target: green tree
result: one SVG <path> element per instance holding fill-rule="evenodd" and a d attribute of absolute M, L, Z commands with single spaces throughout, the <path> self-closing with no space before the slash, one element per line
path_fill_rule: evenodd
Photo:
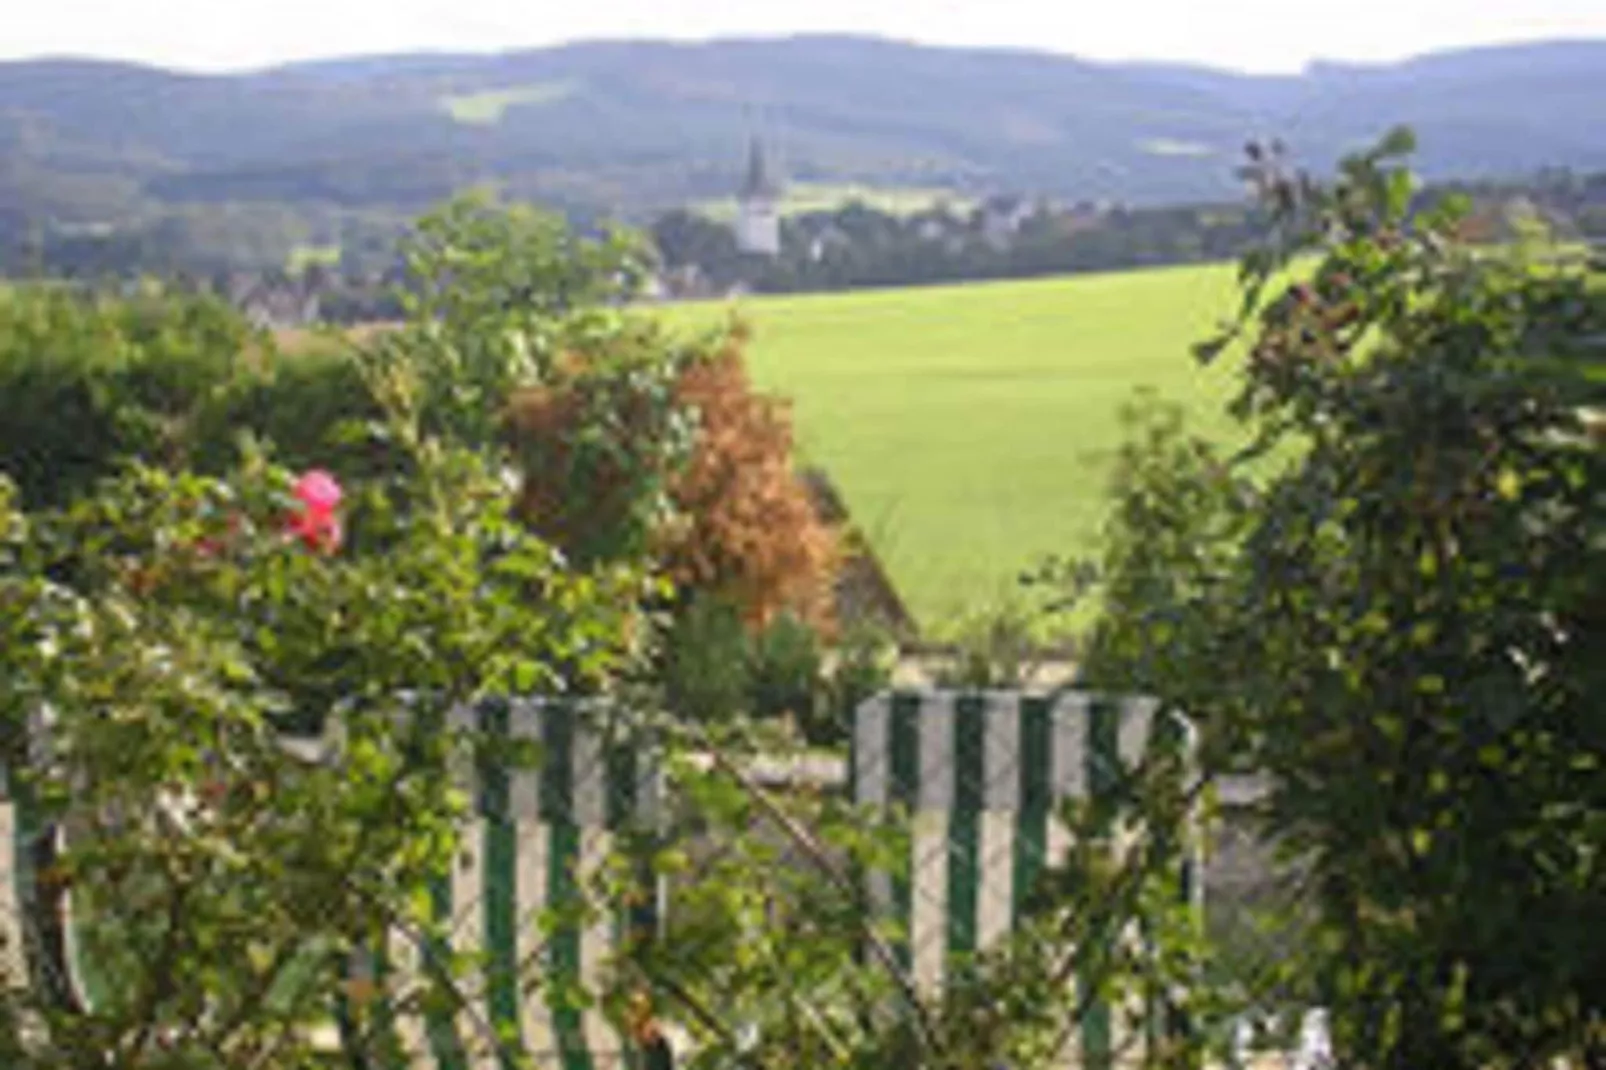
<path fill-rule="evenodd" d="M 84 493 L 130 458 L 180 465 L 194 462 L 193 445 L 210 409 L 240 373 L 250 333 L 238 316 L 214 298 L 179 294 L 154 286 L 126 297 L 96 296 L 69 287 L 25 286 L 0 289 L 0 469 L 10 474 L 30 506 L 61 505 Z"/>
<path fill-rule="evenodd" d="M 488 443 L 502 434 L 505 403 L 515 389 L 545 382 L 565 348 L 616 327 L 610 308 L 638 292 L 648 263 L 639 238 L 618 230 L 595 240 L 575 232 L 562 218 L 522 205 L 501 205 L 481 194 L 460 196 L 423 218 L 402 248 L 406 271 L 401 298 L 408 326 L 400 335 L 386 336 L 384 343 L 428 356 L 419 385 L 429 400 L 430 415 L 447 434 L 473 443 Z"/>
<path fill-rule="evenodd" d="M 1598 846 L 1606 840 L 1606 713 L 1599 639 L 1606 621 L 1606 447 L 1588 417 L 1602 405 L 1606 304 L 1583 270 L 1471 249 L 1456 242 L 1457 200 L 1413 214 L 1413 179 L 1396 158 L 1412 147 L 1406 131 L 1347 161 L 1331 186 L 1290 171 L 1276 152 L 1257 149 L 1246 172 L 1269 205 L 1270 241 L 1244 263 L 1244 313 L 1228 332 L 1199 349 L 1210 360 L 1242 337 L 1243 387 L 1233 406 L 1253 444 L 1232 458 L 1172 431 L 1131 452 L 1108 550 L 1106 615 L 1094 633 L 1090 670 L 1099 685 L 1154 692 L 1200 719 L 1213 768 L 1249 767 L 1270 777 L 1262 827 L 1308 866 L 1315 935 L 1286 965 L 1329 1008 L 1341 1066 L 1517 1068 L 1565 1054 L 1592 1066 L 1606 1056 L 1602 993 L 1606 876 Z"/>

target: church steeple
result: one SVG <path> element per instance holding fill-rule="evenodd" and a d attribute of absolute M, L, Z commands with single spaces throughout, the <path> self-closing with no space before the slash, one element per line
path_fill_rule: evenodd
<path fill-rule="evenodd" d="M 758 137 L 754 136 L 751 141 L 746 176 L 737 194 L 737 212 L 734 226 L 738 249 L 744 253 L 770 257 L 777 256 L 781 249 L 780 212 L 783 190 L 772 174 L 764 148 Z"/>
<path fill-rule="evenodd" d="M 746 177 L 737 195 L 744 201 L 778 199 L 781 194 L 779 183 L 774 179 L 770 171 L 767 155 L 760 139 L 756 135 L 751 139 Z"/>

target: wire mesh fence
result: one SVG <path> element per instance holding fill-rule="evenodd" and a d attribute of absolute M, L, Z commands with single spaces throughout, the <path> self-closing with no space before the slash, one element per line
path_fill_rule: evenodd
<path fill-rule="evenodd" d="M 791 749 L 774 737 L 694 729 L 671 717 L 631 713 L 612 705 L 522 701 L 455 712 L 446 727 L 462 736 L 452 773 L 465 803 L 449 865 L 417 890 L 415 913 L 383 919 L 341 956 L 329 1021 L 311 1024 L 330 1053 L 353 1065 L 381 1067 L 870 1066 L 927 1068 L 1198 1065 L 1209 1021 L 1188 986 L 1205 982 L 1206 957 L 1173 951 L 1197 920 L 1231 956 L 1209 956 L 1207 967 L 1252 976 L 1284 950 L 1251 921 L 1290 888 L 1243 821 L 1207 838 L 1199 825 L 1191 731 L 1184 719 L 1147 701 L 1063 692 L 1051 698 L 1004 691 L 883 693 L 858 709 L 850 746 L 836 753 Z M 63 830 L 31 822 L 26 799 L 8 792 L 0 812 L 11 846 L 0 869 L 6 976 L 24 985 L 55 963 L 66 969 L 79 1011 L 93 1015 L 96 966 L 73 931 L 98 924 L 38 880 L 50 852 L 69 847 Z M 294 760 L 339 765 L 343 741 L 333 734 Z"/>

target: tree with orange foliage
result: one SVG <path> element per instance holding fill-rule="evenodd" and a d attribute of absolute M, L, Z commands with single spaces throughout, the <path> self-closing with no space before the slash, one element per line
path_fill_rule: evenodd
<path fill-rule="evenodd" d="M 837 560 L 837 534 L 819 518 L 794 468 L 792 425 L 786 403 L 756 391 L 746 373 L 743 350 L 749 334 L 739 323 L 705 342 L 677 343 L 652 324 L 637 324 L 586 352 L 571 353 L 548 384 L 515 395 L 510 410 L 511 431 L 523 468 L 523 512 L 535 530 L 581 562 L 646 550 L 659 560 L 677 589 L 677 602 L 710 595 L 736 607 L 750 628 L 759 628 L 787 610 L 822 628 L 830 622 L 830 590 Z"/>
<path fill-rule="evenodd" d="M 793 433 L 788 406 L 779 399 L 756 392 L 748 378 L 740 347 L 746 335 L 739 331 L 711 358 L 688 365 L 676 386 L 680 403 L 698 415 L 697 440 L 689 462 L 671 481 L 671 496 L 686 522 L 666 549 L 670 576 L 681 588 L 724 596 L 740 608 L 749 626 L 762 626 L 787 609 L 819 625 L 829 621 L 830 582 L 838 554 L 835 533 L 821 521 L 793 466 Z"/>

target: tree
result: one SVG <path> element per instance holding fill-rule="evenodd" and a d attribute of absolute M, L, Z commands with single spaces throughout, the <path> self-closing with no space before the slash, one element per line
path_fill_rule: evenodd
<path fill-rule="evenodd" d="M 1106 614 L 1094 634 L 1090 670 L 1099 685 L 1150 691 L 1199 717 L 1214 768 L 1240 763 L 1270 776 L 1263 826 L 1307 864 L 1316 920 L 1310 945 L 1287 963 L 1329 1008 L 1341 1066 L 1529 1067 L 1563 1054 L 1593 1066 L 1606 1056 L 1599 921 L 1606 916 L 1606 712 L 1598 637 L 1606 625 L 1606 441 L 1586 421 L 1601 404 L 1606 304 L 1583 270 L 1471 249 L 1459 242 L 1456 199 L 1412 216 L 1412 177 L 1396 160 L 1412 143 L 1399 131 L 1373 152 L 1348 159 L 1331 187 L 1287 170 L 1277 153 L 1256 147 L 1246 173 L 1269 205 L 1270 239 L 1245 262 L 1243 316 L 1199 353 L 1213 360 L 1243 335 L 1243 387 L 1233 407 L 1252 443 L 1236 458 L 1173 434 L 1160 435 L 1119 492 L 1108 557 Z"/>
<path fill-rule="evenodd" d="M 0 470 L 8 472 L 29 506 L 65 505 L 134 457 L 177 465 L 192 463 L 196 438 L 210 406 L 241 374 L 250 333 L 241 319 L 217 299 L 170 292 L 158 286 L 125 297 L 87 294 L 66 287 L 24 286 L 0 290 Z"/>
<path fill-rule="evenodd" d="M 740 347 L 747 334 L 739 330 L 709 357 L 685 368 L 677 384 L 678 402 L 696 417 L 697 439 L 688 463 L 674 478 L 669 492 L 685 522 L 673 529 L 666 552 L 667 576 L 684 590 L 712 594 L 737 606 L 750 626 L 764 626 L 787 610 L 820 626 L 829 622 L 836 557 L 835 533 L 821 519 L 795 468 L 789 412 L 780 400 L 757 392 L 748 379 Z"/>
<path fill-rule="evenodd" d="M 679 209 L 664 214 L 653 223 L 651 233 L 655 247 L 664 263 L 671 267 L 698 266 L 713 277 L 723 281 L 732 280 L 742 258 L 732 228 L 693 211 Z"/>
<path fill-rule="evenodd" d="M 407 325 L 405 331 L 376 340 L 371 348 L 397 347 L 428 356 L 416 365 L 431 422 L 449 437 L 484 446 L 503 437 L 506 403 L 516 388 L 542 383 L 554 372 L 553 361 L 578 337 L 607 333 L 614 328 L 612 308 L 638 292 L 646 265 L 638 238 L 626 232 L 610 232 L 598 240 L 571 231 L 562 218 L 524 206 L 504 206 L 480 194 L 466 194 L 447 203 L 421 220 L 403 247 L 405 270 L 401 299 Z"/>
<path fill-rule="evenodd" d="M 676 345 L 651 325 L 610 338 L 603 347 L 575 353 L 550 384 L 521 392 L 512 405 L 513 432 L 522 458 L 524 514 L 532 525 L 579 561 L 605 560 L 635 552 L 650 552 L 679 590 L 681 603 L 696 593 L 730 603 L 754 627 L 788 609 L 821 624 L 829 617 L 829 587 L 835 565 L 833 533 L 820 520 L 795 470 L 790 422 L 781 403 L 754 390 L 746 376 L 740 348 L 746 336 L 743 329 Z"/>

